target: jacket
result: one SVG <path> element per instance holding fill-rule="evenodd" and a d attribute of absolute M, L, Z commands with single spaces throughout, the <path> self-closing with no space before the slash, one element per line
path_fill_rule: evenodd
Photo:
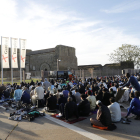
<path fill-rule="evenodd" d="M 50 98 L 49 96 L 47 99 L 47 106 L 49 110 L 55 110 L 56 108 L 57 101 L 56 96 L 55 98 L 52 94 Z"/>
<path fill-rule="evenodd" d="M 36 99 L 43 99 L 44 97 L 44 89 L 40 86 L 39 86 L 35 88 L 34 92 Z"/>
<path fill-rule="evenodd" d="M 45 83 L 44 81 L 43 85 L 46 91 L 47 89 L 48 91 L 48 87 L 51 86 L 50 82 L 47 81 L 47 78 L 45 78 Z"/>
<path fill-rule="evenodd" d="M 83 86 L 81 86 L 79 90 L 79 93 L 84 94 L 85 92 L 85 87 Z"/>
<path fill-rule="evenodd" d="M 110 100 L 109 102 L 110 97 L 110 93 L 106 92 L 104 94 L 103 92 L 102 103 L 106 106 L 110 105 Z"/>
<path fill-rule="evenodd" d="M 77 119 L 79 116 L 78 115 L 78 111 L 76 103 L 72 101 L 70 101 L 66 103 L 64 109 L 65 116 L 66 120 L 67 120 L 75 115 Z"/>
<path fill-rule="evenodd" d="M 18 101 L 21 99 L 22 94 L 22 90 L 20 89 L 16 89 L 14 92 L 14 98 L 17 102 Z"/>
<path fill-rule="evenodd" d="M 88 96 L 87 99 L 89 101 L 90 105 L 90 110 L 94 110 L 96 107 L 96 100 L 95 96 Z"/>
<path fill-rule="evenodd" d="M 90 104 L 88 100 L 86 99 L 84 99 L 79 103 L 78 108 L 79 115 L 83 115 L 84 116 L 89 115 L 90 111 Z"/>
<path fill-rule="evenodd" d="M 58 100 L 58 101 L 59 106 L 62 102 L 65 106 L 66 101 L 67 103 L 67 98 L 65 97 L 60 97 Z"/>
<path fill-rule="evenodd" d="M 109 110 L 108 107 L 104 106 L 106 105 L 102 105 L 98 107 L 100 108 L 99 109 L 97 113 L 97 118 L 96 119 L 101 122 L 104 126 L 110 126 L 112 124 L 111 115 Z"/>
<path fill-rule="evenodd" d="M 139 99 L 135 97 L 135 98 L 132 99 L 130 103 L 130 107 L 126 110 L 128 110 L 127 116 L 129 116 L 129 114 L 133 111 L 131 110 L 135 110 L 134 113 L 135 111 L 135 115 L 140 115 L 140 100 Z"/>
<path fill-rule="evenodd" d="M 22 102 L 23 100 L 23 104 L 24 103 L 30 104 L 30 94 L 27 93 L 26 90 L 25 90 L 22 95 L 21 100 Z"/>

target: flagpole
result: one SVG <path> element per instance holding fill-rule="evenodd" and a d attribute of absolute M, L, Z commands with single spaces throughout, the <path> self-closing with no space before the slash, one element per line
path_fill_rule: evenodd
<path fill-rule="evenodd" d="M 13 86 L 13 71 L 12 58 L 12 38 L 10 38 L 11 51 L 11 80 Z"/>
<path fill-rule="evenodd" d="M 1 38 L 1 81 L 3 85 L 3 66 L 2 53 L 2 35 Z"/>
<path fill-rule="evenodd" d="M 21 39 L 19 37 L 19 42 L 20 54 L 20 82 L 22 82 L 22 75 L 21 62 Z"/>

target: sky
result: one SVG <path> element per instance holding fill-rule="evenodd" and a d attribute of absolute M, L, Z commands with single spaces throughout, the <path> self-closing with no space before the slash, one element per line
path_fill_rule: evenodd
<path fill-rule="evenodd" d="M 53 48 L 58 45 L 64 45 L 68 46 L 75 47 L 78 65 L 85 65 L 100 64 L 104 65 L 110 63 L 108 54 L 112 52 L 123 44 L 129 44 L 136 45 L 140 46 L 140 0 L 0 0 L 0 36 L 9 37 L 20 38 L 27 39 L 27 49 L 36 50 L 51 48 Z"/>

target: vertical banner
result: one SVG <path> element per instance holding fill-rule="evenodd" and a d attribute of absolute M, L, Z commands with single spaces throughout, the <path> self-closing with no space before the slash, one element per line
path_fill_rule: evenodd
<path fill-rule="evenodd" d="M 21 47 L 20 45 L 21 49 L 21 55 L 20 53 L 21 60 L 20 64 L 21 62 L 21 68 L 25 68 L 25 64 L 26 56 L 26 39 L 20 39 L 20 43 Z"/>
<path fill-rule="evenodd" d="M 1 50 L 2 48 L 2 55 L 1 53 L 2 57 L 2 68 L 9 68 L 9 37 L 2 37 L 2 41 L 1 48 L 2 46 Z"/>
<path fill-rule="evenodd" d="M 10 44 L 12 45 L 11 48 L 12 53 L 11 55 L 12 59 L 11 57 L 12 63 L 11 64 L 11 68 L 18 68 L 17 56 L 17 52 L 18 40 L 17 38 L 11 38 L 12 43 Z"/>

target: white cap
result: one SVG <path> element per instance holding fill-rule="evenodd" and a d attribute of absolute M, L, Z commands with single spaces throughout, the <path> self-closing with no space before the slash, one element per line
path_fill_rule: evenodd
<path fill-rule="evenodd" d="M 97 105 L 102 102 L 99 100 L 97 102 L 96 100 L 96 105 Z"/>

